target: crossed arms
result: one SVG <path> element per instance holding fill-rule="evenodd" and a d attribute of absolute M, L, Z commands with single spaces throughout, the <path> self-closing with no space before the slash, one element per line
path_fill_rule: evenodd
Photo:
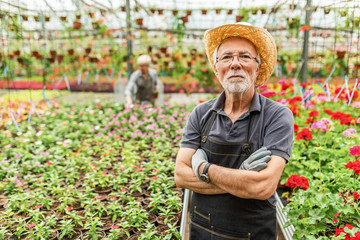
<path fill-rule="evenodd" d="M 266 168 L 258 172 L 236 169 L 226 168 L 212 164 L 209 170 L 210 183 L 204 183 L 197 178 L 194 173 L 191 164 L 191 159 L 196 150 L 191 148 L 180 148 L 176 159 L 175 172 L 175 182 L 178 187 L 182 188 L 186 188 L 198 193 L 210 195 L 229 193 L 235 196 L 242 198 L 265 200 L 269 198 L 276 190 L 280 177 L 285 166 L 285 159 L 276 155 L 271 155 L 271 159 L 268 163 Z M 205 165 L 204 163 L 200 167 L 199 172 L 201 173 Z"/>

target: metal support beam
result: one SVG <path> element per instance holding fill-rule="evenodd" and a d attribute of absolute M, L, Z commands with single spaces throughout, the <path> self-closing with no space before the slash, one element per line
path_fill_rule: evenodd
<path fill-rule="evenodd" d="M 307 81 L 307 75 L 308 67 L 307 69 L 308 59 L 309 40 L 309 31 L 304 31 L 304 39 L 303 46 L 302 59 L 304 63 L 302 66 L 301 73 L 301 81 L 302 83 L 306 83 Z M 310 22 L 311 10 L 311 0 L 307 0 L 306 8 L 305 25 L 310 26 Z"/>
<path fill-rule="evenodd" d="M 131 23 L 130 6 L 130 0 L 126 0 L 126 14 L 127 32 L 127 56 L 128 76 L 129 78 L 133 71 L 133 67 L 131 62 L 132 54 L 132 47 L 131 30 Z"/>

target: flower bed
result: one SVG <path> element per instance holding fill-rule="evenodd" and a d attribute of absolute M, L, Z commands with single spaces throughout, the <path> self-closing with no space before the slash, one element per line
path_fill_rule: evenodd
<path fill-rule="evenodd" d="M 295 136 L 292 154 L 291 158 L 282 175 L 279 192 L 283 192 L 282 196 L 288 203 L 284 209 L 288 220 L 286 226 L 293 225 L 295 229 L 293 239 L 360 239 L 360 187 L 359 183 L 360 163 L 360 141 L 359 137 L 360 125 L 360 102 L 356 102 L 358 98 L 358 90 L 354 91 L 352 102 L 349 105 L 349 96 L 347 92 L 339 87 L 330 86 L 330 98 L 319 87 L 316 92 L 316 86 L 311 86 L 311 90 L 305 92 L 305 97 L 293 96 L 292 84 L 281 82 L 273 92 L 270 85 L 263 89 L 263 93 L 288 106 L 294 112 L 295 126 Z M 349 89 L 350 97 L 354 88 L 353 84 Z M 308 101 L 304 100 L 308 94 L 312 94 Z"/>
<path fill-rule="evenodd" d="M 57 235 L 63 239 L 69 239 L 75 235 L 82 235 L 84 239 L 127 239 L 134 234 L 133 239 L 181 239 L 178 230 L 182 204 L 181 200 L 182 190 L 174 187 L 174 163 L 182 128 L 189 113 L 185 107 L 180 106 L 156 108 L 149 106 L 136 106 L 132 109 L 124 109 L 124 105 L 104 104 L 97 104 L 85 107 L 65 106 L 42 113 L 42 119 L 34 117 L 29 125 L 27 121 L 19 124 L 21 133 L 16 128 L 0 131 L 0 239 L 6 239 L 11 236 L 23 239 L 55 239 Z"/>
<path fill-rule="evenodd" d="M 42 112 L 42 119 L 34 117 L 29 125 L 26 121 L 19 125 L 21 133 L 14 127 L 0 132 L 0 157 L 1 161 L 0 176 L 0 237 L 15 235 L 38 239 L 42 235 L 49 239 L 56 234 L 63 236 L 73 234 L 97 236 L 102 234 L 104 239 L 126 239 L 131 235 L 140 239 L 165 239 L 180 238 L 178 230 L 182 191 L 175 188 L 173 177 L 174 163 L 182 129 L 193 106 L 166 106 L 159 108 L 148 106 L 124 109 L 123 105 L 104 103 L 84 107 L 66 106 Z M 264 86 L 259 89 L 262 94 L 286 105 L 293 111 L 295 122 L 295 137 L 292 157 L 286 166 L 279 186 L 287 203 L 284 209 L 290 224 L 295 228 L 294 239 L 353 239 L 360 233 L 359 194 L 359 144 L 360 103 L 357 90 L 353 93 L 352 103 L 348 105 L 349 95 L 338 87 L 330 86 L 331 99 L 317 86 L 305 86 L 308 90 L 303 97 L 295 95 L 290 83 L 281 81 L 277 84 Z"/>

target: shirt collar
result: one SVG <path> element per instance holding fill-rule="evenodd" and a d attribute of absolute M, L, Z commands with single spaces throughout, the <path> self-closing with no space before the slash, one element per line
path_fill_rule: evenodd
<path fill-rule="evenodd" d="M 212 107 L 212 110 L 217 111 L 215 112 L 220 113 L 220 111 L 223 111 L 224 107 L 225 100 L 226 98 L 225 91 L 223 91 L 216 99 Z M 256 112 L 254 111 L 260 112 L 261 108 L 260 97 L 257 91 L 255 89 L 254 95 L 252 100 L 251 105 L 249 112 Z"/>

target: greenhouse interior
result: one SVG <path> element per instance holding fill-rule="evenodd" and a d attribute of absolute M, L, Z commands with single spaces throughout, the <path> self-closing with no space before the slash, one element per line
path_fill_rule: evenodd
<path fill-rule="evenodd" d="M 360 0 L 131 0 L 0 0 L 0 239 L 107 239 L 185 239 L 245 239 L 264 240 L 319 239 L 350 240 L 360 239 L 360 89 Z"/>

